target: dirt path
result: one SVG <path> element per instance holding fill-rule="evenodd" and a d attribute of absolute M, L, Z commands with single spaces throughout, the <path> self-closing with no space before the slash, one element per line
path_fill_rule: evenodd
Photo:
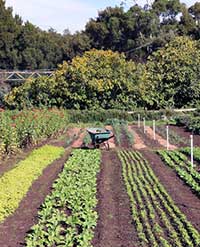
<path fill-rule="evenodd" d="M 177 177 L 175 173 L 171 168 L 164 165 L 162 161 L 158 155 L 151 151 L 146 150 L 142 150 L 141 152 L 148 161 L 154 171 L 156 175 L 164 186 L 174 201 L 175 203 L 186 216 L 189 221 L 195 226 L 198 231 L 200 231 L 200 201 L 198 197 L 192 193 L 189 187 L 184 184 L 182 180 Z"/>
<path fill-rule="evenodd" d="M 26 234 L 30 229 L 33 225 L 37 223 L 37 218 L 38 210 L 40 206 L 43 202 L 46 196 L 50 193 L 52 184 L 55 180 L 62 169 L 64 164 L 68 157 L 70 153 L 70 149 L 67 149 L 63 157 L 55 161 L 43 171 L 43 173 L 33 184 L 26 195 L 21 202 L 18 208 L 13 215 L 9 216 L 0 226 L 0 247 L 18 247 L 23 245 Z"/>
<path fill-rule="evenodd" d="M 133 148 L 138 150 L 142 149 L 146 149 L 147 148 L 142 139 L 137 133 L 138 132 L 134 131 L 132 126 L 128 126 L 128 130 L 133 134 L 134 140 Z"/>
<path fill-rule="evenodd" d="M 117 155 L 115 151 L 109 150 L 111 151 L 102 151 L 102 162 L 101 171 L 99 175 L 98 182 L 98 200 L 99 200 L 97 208 L 99 218 L 97 226 L 95 233 L 95 237 L 93 241 L 93 247 L 137 247 L 137 237 L 134 226 L 131 222 L 132 220 L 130 208 L 130 204 L 126 190 L 123 181 L 121 170 L 121 165 L 118 159 Z"/>
<path fill-rule="evenodd" d="M 122 134 L 120 138 L 120 144 L 121 148 L 130 148 L 131 145 L 126 134 L 125 130 L 121 127 L 121 134 Z"/>
<path fill-rule="evenodd" d="M 135 142 L 134 148 L 139 149 L 161 149 L 165 148 L 156 140 L 153 140 L 148 134 L 144 134 L 143 129 L 136 126 L 131 126 L 131 127 L 135 134 L 134 137 L 134 144 Z M 144 148 L 141 147 L 144 146 Z"/>
<path fill-rule="evenodd" d="M 165 139 L 158 134 L 156 132 L 155 137 L 156 141 L 162 146 L 166 148 L 167 146 L 166 139 Z M 152 139 L 154 138 L 153 131 L 151 127 L 147 126 L 146 128 L 146 132 L 148 136 Z M 178 148 L 177 146 L 170 144 L 169 145 L 169 150 L 173 150 Z"/>
<path fill-rule="evenodd" d="M 73 142 L 71 146 L 73 147 L 71 148 L 80 148 L 82 146 L 84 138 L 86 134 L 86 132 L 84 131 L 81 133 L 80 134 L 77 139 Z"/>

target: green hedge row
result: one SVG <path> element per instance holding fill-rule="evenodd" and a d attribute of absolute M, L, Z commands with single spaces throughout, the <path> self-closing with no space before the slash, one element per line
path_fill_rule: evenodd
<path fill-rule="evenodd" d="M 145 116 L 146 120 L 151 120 L 156 119 L 154 120 L 159 120 L 164 118 L 164 116 L 168 117 L 168 118 L 177 114 L 172 111 L 165 110 L 155 111 L 149 111 L 141 110 L 130 112 L 118 110 L 103 110 L 99 109 L 98 111 L 94 110 L 85 110 L 81 111 L 75 110 L 68 111 L 69 113 L 70 119 L 69 121 L 73 123 L 81 122 L 85 123 L 92 122 L 105 122 L 109 119 L 122 119 L 128 121 L 137 121 L 138 117 L 139 113 L 142 120 Z"/>

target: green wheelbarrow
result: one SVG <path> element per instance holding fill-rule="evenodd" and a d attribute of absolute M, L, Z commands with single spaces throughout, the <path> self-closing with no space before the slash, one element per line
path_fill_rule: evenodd
<path fill-rule="evenodd" d="M 100 145 L 106 146 L 104 147 L 108 150 L 110 149 L 108 140 L 114 137 L 113 133 L 110 130 L 102 128 L 88 128 L 87 131 L 89 134 L 91 138 L 91 145 L 95 148 L 100 148 Z"/>

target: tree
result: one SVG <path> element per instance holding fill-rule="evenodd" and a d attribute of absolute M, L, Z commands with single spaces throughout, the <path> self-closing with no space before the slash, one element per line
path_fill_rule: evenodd
<path fill-rule="evenodd" d="M 189 11 L 192 15 L 196 23 L 196 29 L 194 33 L 195 33 L 195 35 L 196 39 L 200 39 L 200 3 L 198 2 L 197 1 L 194 5 L 189 8 Z"/>
<path fill-rule="evenodd" d="M 200 45 L 198 41 L 194 41 L 187 37 L 177 37 L 163 48 L 152 54 L 148 61 L 146 65 L 146 70 L 142 78 L 142 81 L 140 87 L 141 94 L 146 107 L 154 109 L 156 108 L 175 107 L 182 107 L 186 105 L 193 104 L 200 100 Z"/>
<path fill-rule="evenodd" d="M 106 109 L 110 108 L 123 109 L 132 109 L 136 106 L 138 89 L 137 70 L 135 63 L 131 61 L 127 62 L 124 55 L 110 51 L 96 50 L 90 50 L 92 51 L 85 52 L 83 56 L 78 56 L 73 59 L 71 63 L 64 62 L 63 65 L 60 65 L 53 78 L 40 78 L 33 80 L 29 80 L 23 85 L 13 90 L 6 98 L 7 104 L 11 107 L 16 107 L 20 108 L 27 107 L 31 105 L 38 106 L 42 105 L 63 107 L 71 109 L 97 109 L 102 108 Z"/>
<path fill-rule="evenodd" d="M 14 17 L 13 19 L 12 12 L 12 8 L 6 8 L 5 5 L 5 1 L 1 0 L 0 1 L 0 52 L 0 68 L 5 69 L 7 69 L 16 68 L 19 60 L 20 58 L 16 45 L 17 45 L 17 39 L 18 35 L 20 32 L 21 28 L 19 24 L 21 20 L 20 20 L 19 16 Z"/>
<path fill-rule="evenodd" d="M 195 31 L 196 27 L 194 19 L 189 12 L 189 11 L 185 4 L 182 4 L 182 15 L 180 19 L 179 28 L 181 36 L 182 35 L 193 35 Z"/>

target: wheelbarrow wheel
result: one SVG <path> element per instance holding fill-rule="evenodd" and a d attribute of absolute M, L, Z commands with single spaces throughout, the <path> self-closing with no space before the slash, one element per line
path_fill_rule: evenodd
<path fill-rule="evenodd" d="M 95 148 L 99 148 L 98 149 L 100 148 L 100 144 L 95 144 Z"/>

